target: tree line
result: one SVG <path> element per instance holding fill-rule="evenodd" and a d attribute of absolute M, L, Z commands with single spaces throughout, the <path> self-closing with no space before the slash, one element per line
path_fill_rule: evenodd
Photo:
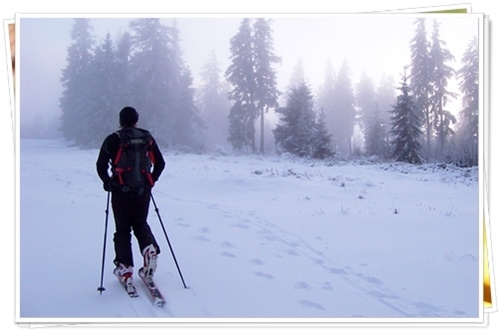
<path fill-rule="evenodd" d="M 94 148 L 102 141 L 103 135 L 116 128 L 118 112 L 124 105 L 132 105 L 141 111 L 141 125 L 150 129 L 165 148 L 179 148 L 202 151 L 210 144 L 223 146 L 227 143 L 235 150 L 264 154 L 266 142 L 279 153 L 287 152 L 301 157 L 324 158 L 335 156 L 348 157 L 364 156 L 415 163 L 441 160 L 467 166 L 478 165 L 478 60 L 477 37 L 472 38 L 462 57 L 462 67 L 456 71 L 448 64 L 455 59 L 439 36 L 439 24 L 434 19 L 431 38 L 428 38 L 424 18 L 415 19 L 415 35 L 409 43 L 411 54 L 410 64 L 403 68 L 399 84 L 391 77 L 383 76 L 377 87 L 365 72 L 355 86 L 352 81 L 348 61 L 344 60 L 337 74 L 329 60 L 326 65 L 323 82 L 315 93 L 311 90 L 300 59 L 284 92 L 277 89 L 277 67 L 282 61 L 273 48 L 272 19 L 258 18 L 243 18 L 237 32 L 229 41 L 230 65 L 225 71 L 221 67 L 213 50 L 200 72 L 202 85 L 194 89 L 192 73 L 182 59 L 177 26 L 163 26 L 159 19 L 138 19 L 131 22 L 128 29 L 115 44 L 109 34 L 98 44 L 91 33 L 92 28 L 88 19 L 75 19 L 71 34 L 73 44 L 68 47 L 67 64 L 60 79 L 65 89 L 60 101 L 62 113 L 61 132 L 78 146 Z M 448 82 L 455 75 L 459 80 L 463 106 L 457 119 L 447 107 L 451 100 L 459 96 L 448 90 Z M 271 109 L 277 116 L 278 122 L 273 128 L 265 118 Z"/>
<path fill-rule="evenodd" d="M 65 138 L 79 146 L 89 148 L 97 147 L 109 132 L 117 129 L 118 113 L 124 106 L 131 105 L 139 110 L 141 125 L 148 128 L 156 138 L 158 143 L 166 147 L 181 146 L 194 146 L 203 123 L 194 100 L 195 91 L 191 72 L 183 61 L 179 41 L 179 32 L 176 26 L 164 26 L 159 19 L 136 19 L 129 24 L 129 31 L 124 33 L 115 44 L 108 32 L 103 40 L 97 43 L 91 32 L 90 19 L 79 18 L 74 21 L 71 33 L 73 44 L 67 48 L 67 65 L 60 80 L 65 89 L 59 103 L 62 111 L 61 130 Z"/>

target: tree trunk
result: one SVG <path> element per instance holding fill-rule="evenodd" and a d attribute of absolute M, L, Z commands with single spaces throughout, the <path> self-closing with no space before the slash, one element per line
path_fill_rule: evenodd
<path fill-rule="evenodd" d="M 260 118 L 261 116 L 260 135 L 260 153 L 263 154 L 264 154 L 264 108 L 262 108 L 261 111 Z"/>

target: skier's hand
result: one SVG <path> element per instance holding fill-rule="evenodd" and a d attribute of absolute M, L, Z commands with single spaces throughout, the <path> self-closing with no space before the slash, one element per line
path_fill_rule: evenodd
<path fill-rule="evenodd" d="M 110 181 L 105 181 L 107 182 L 103 182 L 103 189 L 107 192 L 109 192 L 111 190 L 110 187 Z"/>

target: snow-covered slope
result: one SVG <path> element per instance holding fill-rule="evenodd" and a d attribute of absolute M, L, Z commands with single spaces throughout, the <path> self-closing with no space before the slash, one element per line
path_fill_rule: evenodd
<path fill-rule="evenodd" d="M 21 321 L 92 320 L 125 320 L 132 318 L 161 321 L 165 318 L 365 318 L 479 318 L 479 262 L 478 169 L 459 169 L 434 165 L 412 166 L 403 164 L 331 163 L 298 160 L 290 157 L 275 157 L 165 154 L 167 166 L 153 193 L 188 289 L 184 289 L 154 208 L 150 209 L 149 222 L 162 249 L 155 281 L 168 301 L 163 309 L 154 308 L 139 278 L 135 276 L 140 298 L 129 298 L 112 273 L 114 223 L 111 212 L 109 218 L 103 293 L 98 295 L 105 224 L 106 195 L 94 170 L 98 150 L 78 150 L 55 140 L 21 140 L 20 180 L 19 267 L 19 316 Z M 141 260 L 135 239 L 133 243 L 137 271 Z"/>

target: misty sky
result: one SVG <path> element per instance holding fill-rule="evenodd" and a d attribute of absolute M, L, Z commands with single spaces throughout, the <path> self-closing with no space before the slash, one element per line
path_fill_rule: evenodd
<path fill-rule="evenodd" d="M 347 60 L 351 70 L 351 81 L 355 87 L 364 70 L 377 85 L 382 75 L 391 75 L 398 82 L 404 66 L 410 64 L 409 44 L 415 33 L 415 21 L 417 17 L 427 17 L 426 26 L 430 41 L 433 19 L 437 19 L 440 24 L 440 37 L 455 57 L 455 62 L 450 64 L 456 69 L 461 68 L 461 57 L 473 35 L 479 36 L 480 15 L 472 14 L 376 14 L 350 15 L 280 15 L 267 16 L 274 19 L 272 24 L 275 54 L 283 59 L 281 65 L 277 65 L 279 90 L 284 90 L 299 59 L 303 60 L 304 72 L 315 93 L 323 80 L 323 75 L 328 59 L 337 74 L 343 61 Z M 60 80 L 62 70 L 66 65 L 67 47 L 72 43 L 70 32 L 74 21 L 72 16 L 49 16 L 21 15 L 18 21 L 19 31 L 19 51 L 20 89 L 20 100 L 21 123 L 30 123 L 41 115 L 59 116 L 58 102 L 62 92 Z M 237 33 L 242 18 L 247 15 L 216 15 L 180 16 L 175 18 L 180 35 L 183 58 L 195 78 L 195 87 L 199 84 L 200 68 L 207 62 L 209 53 L 214 48 L 223 73 L 230 64 L 229 41 Z M 115 43 L 120 34 L 127 30 L 129 21 L 140 16 L 114 16 L 93 15 L 91 22 L 93 33 L 98 41 L 109 32 Z M 172 25 L 173 18 L 164 16 L 163 21 L 165 25 Z M 455 109 L 461 106 L 458 99 L 454 104 Z M 458 93 L 458 88 L 454 85 L 449 88 Z"/>

